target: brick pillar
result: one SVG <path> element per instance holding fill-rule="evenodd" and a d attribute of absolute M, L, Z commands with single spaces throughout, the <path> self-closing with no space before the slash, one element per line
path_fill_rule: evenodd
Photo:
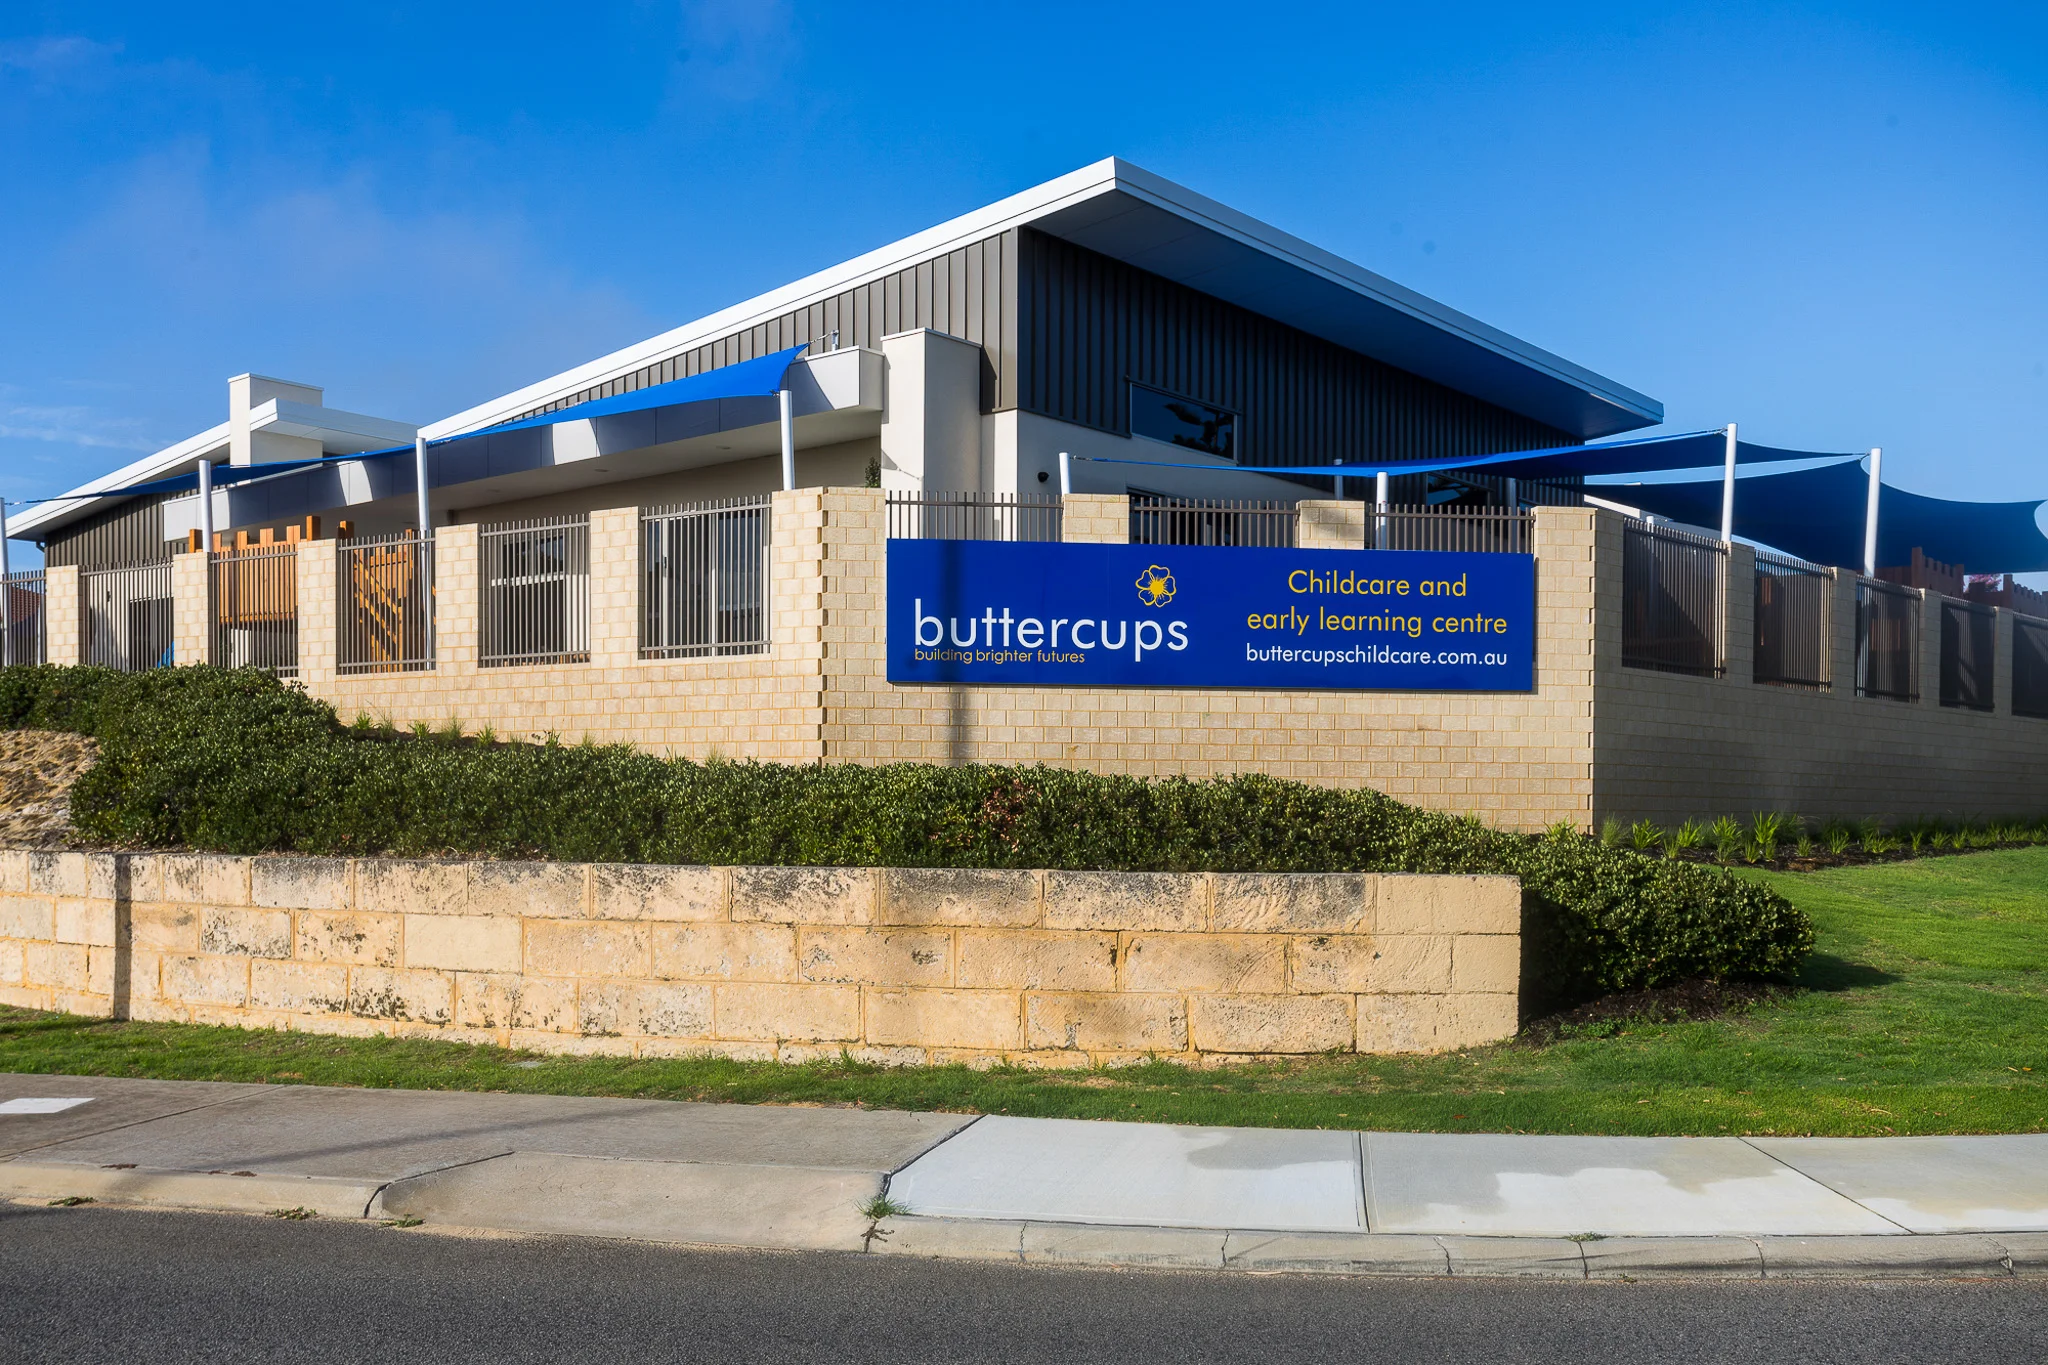
<path fill-rule="evenodd" d="M 828 525 L 838 511 L 862 509 L 868 501 L 881 508 L 884 496 L 881 490 L 809 488 L 774 492 L 771 496 L 769 576 L 770 649 L 779 717 L 746 739 L 747 752 L 797 761 L 823 757 L 825 716 L 823 691 L 828 617 Z"/>
<path fill-rule="evenodd" d="M 1754 548 L 1741 544 L 1731 544 L 1724 559 L 1723 608 L 1723 653 L 1724 677 L 1730 682 L 1746 686 L 1755 683 L 1755 612 L 1756 570 Z"/>
<path fill-rule="evenodd" d="M 1128 494 L 1083 494 L 1069 493 L 1063 498 L 1062 541 L 1069 543 L 1129 544 L 1130 500 Z"/>
<path fill-rule="evenodd" d="M 331 689 L 336 677 L 337 651 L 337 541 L 330 539 L 299 542 L 297 566 L 298 648 L 299 678 L 316 696 Z"/>
<path fill-rule="evenodd" d="M 46 658 L 50 664 L 77 665 L 82 661 L 84 643 L 80 575 L 76 566 L 48 566 L 45 574 Z"/>
<path fill-rule="evenodd" d="M 478 529 L 474 524 L 438 526 L 433 533 L 434 612 L 435 616 L 434 669 L 441 674 L 475 674 L 479 647 L 479 582 Z"/>
<path fill-rule="evenodd" d="M 639 654 L 639 510 L 635 507 L 595 510 L 589 516 L 590 653 L 593 669 L 619 669 L 633 664 Z"/>
<path fill-rule="evenodd" d="M 2009 718 L 2012 714 L 2012 675 L 2014 620 L 2012 611 L 2005 608 L 1995 608 L 1993 677 L 1992 682 L 1994 707 L 1993 714 Z"/>
<path fill-rule="evenodd" d="M 1297 542 L 1300 548 L 1329 549 L 1362 549 L 1367 547 L 1370 531 L 1370 505 L 1362 502 L 1326 500 L 1304 500 L 1297 504 L 1298 516 Z"/>
<path fill-rule="evenodd" d="M 173 555 L 173 598 L 174 660 L 180 667 L 210 662 L 213 628 L 210 583 L 211 555 L 207 550 Z"/>
<path fill-rule="evenodd" d="M 1532 549 L 1536 559 L 1536 683 L 1538 697 L 1568 702 L 1565 716 L 1551 718 L 1554 744 L 1572 752 L 1575 791 L 1552 797 L 1554 806 L 1571 810 L 1574 824 L 1585 833 L 1593 829 L 1596 697 L 1599 664 L 1619 668 L 1620 543 L 1618 518 L 1586 507 L 1537 506 L 1533 510 Z M 1604 661 L 1600 651 L 1603 641 L 1612 652 Z"/>
<path fill-rule="evenodd" d="M 1923 707 L 1940 707 L 1942 611 L 1943 594 L 1931 589 L 1920 589 L 1920 639 L 1918 680 L 1919 700 Z"/>

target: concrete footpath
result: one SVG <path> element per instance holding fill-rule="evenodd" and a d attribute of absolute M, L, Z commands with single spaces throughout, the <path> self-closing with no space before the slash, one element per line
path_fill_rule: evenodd
<path fill-rule="evenodd" d="M 296 1209 L 340 1219 L 420 1220 L 435 1227 L 627 1238 L 669 1243 L 947 1257 L 1043 1264 L 1400 1275 L 1693 1276 L 2048 1275 L 2048 1136 L 1863 1139 L 1616 1138 L 1414 1134 L 1212 1128 L 857 1110 L 0 1074 L 0 1198 L 39 1202 L 67 1199 L 265 1213 Z M 862 1210 L 882 1195 L 897 1209 L 877 1218 Z"/>

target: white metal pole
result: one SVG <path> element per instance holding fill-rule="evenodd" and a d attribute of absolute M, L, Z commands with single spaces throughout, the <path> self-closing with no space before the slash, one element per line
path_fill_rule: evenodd
<path fill-rule="evenodd" d="M 1732 540 L 1732 532 L 1735 492 L 1735 475 L 1738 449 L 1737 424 L 1730 422 L 1726 428 L 1722 508 L 1720 528 L 1720 540 L 1726 544 Z"/>
<path fill-rule="evenodd" d="M 212 553 L 214 530 L 213 505 L 212 464 L 210 458 L 202 457 L 198 462 L 197 475 L 199 526 L 202 551 Z"/>
<path fill-rule="evenodd" d="M 426 439 L 422 436 L 415 436 L 415 467 L 418 534 L 423 542 L 431 536 L 431 520 Z"/>
<path fill-rule="evenodd" d="M 1061 451 L 1058 456 L 1059 466 L 1059 488 L 1062 498 L 1072 494 L 1071 466 L 1071 457 L 1068 451 Z"/>
<path fill-rule="evenodd" d="M 1881 448 L 1873 447 L 1869 453 L 1870 466 L 1867 495 L 1863 561 L 1863 570 L 1866 577 L 1875 578 L 1877 574 L 1878 524 L 1881 481 Z"/>
<path fill-rule="evenodd" d="M 784 490 L 791 490 L 796 487 L 793 403 L 793 391 L 784 387 L 778 393 L 783 484 Z"/>
<path fill-rule="evenodd" d="M 12 665 L 13 660 L 11 627 L 12 587 L 9 577 L 11 569 L 9 562 L 4 503 L 0 503 L 0 664 Z"/>
<path fill-rule="evenodd" d="M 1387 512 L 1389 504 L 1389 476 L 1385 470 L 1379 470 L 1375 477 L 1375 498 L 1376 510 L 1374 544 L 1374 548 L 1384 548 L 1387 537 Z"/>

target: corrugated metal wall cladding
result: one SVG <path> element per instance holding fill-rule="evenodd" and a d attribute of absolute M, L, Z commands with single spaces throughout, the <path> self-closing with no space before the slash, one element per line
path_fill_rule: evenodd
<path fill-rule="evenodd" d="M 1069 243 L 1026 230 L 1019 237 L 1020 328 L 1017 406 L 1048 416 L 1122 434 L 1128 430 L 1128 382 L 1134 381 L 1232 409 L 1241 415 L 1240 454 L 1246 464 L 1262 465 L 1431 459 L 1576 443 L 1566 433 Z"/>
<path fill-rule="evenodd" d="M 817 343 L 837 329 L 841 346 L 878 348 L 882 336 L 925 326 L 981 344 L 988 358 L 989 378 L 983 404 L 991 411 L 1017 406 L 1017 234 L 1012 230 L 796 310 L 519 414 L 520 419 L 732 364 L 805 342 Z"/>
<path fill-rule="evenodd" d="M 45 564 L 56 566 L 71 565 L 87 570 L 168 562 L 176 547 L 164 540 L 161 506 L 171 496 L 159 494 L 130 500 L 65 527 L 45 538 Z"/>

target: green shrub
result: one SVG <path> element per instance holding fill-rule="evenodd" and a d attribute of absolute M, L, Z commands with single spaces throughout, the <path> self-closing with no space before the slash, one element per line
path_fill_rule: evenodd
<path fill-rule="evenodd" d="M 1603 846 L 1563 827 L 1539 838 L 1490 830 L 1476 821 L 1413 808 L 1373 791 L 1339 791 L 1260 776 L 1149 781 L 1040 767 L 793 765 L 659 759 L 622 746 L 493 744 L 458 738 L 454 726 L 410 736 L 362 721 L 345 728 L 330 707 L 259 672 L 189 667 L 127 676 L 92 669 L 0 669 L 0 720 L 94 734 L 102 757 L 73 789 L 73 818 L 82 831 L 117 844 L 327 854 L 460 854 L 583 861 L 1193 871 L 1501 873 L 1523 879 L 1530 997 L 1544 1002 L 1689 979 L 1787 973 L 1812 947 L 1812 926 L 1780 894 L 1722 871 Z"/>

